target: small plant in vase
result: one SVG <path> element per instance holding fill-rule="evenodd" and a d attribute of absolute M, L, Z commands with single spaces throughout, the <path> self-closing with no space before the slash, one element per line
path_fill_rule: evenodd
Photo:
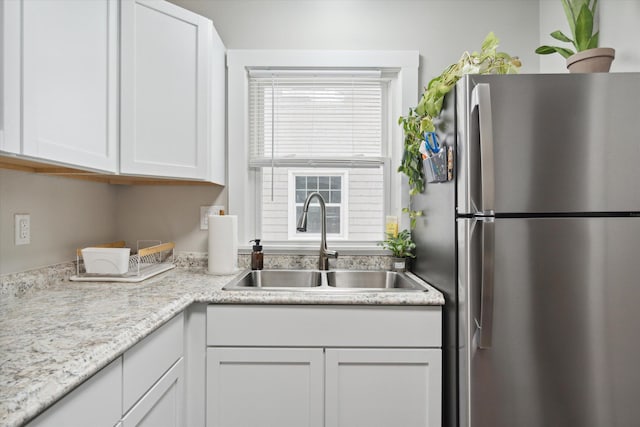
<path fill-rule="evenodd" d="M 406 271 L 407 257 L 415 258 L 413 251 L 417 245 L 412 241 L 409 229 L 405 229 L 398 233 L 396 236 L 388 235 L 386 240 L 379 243 L 380 246 L 392 252 L 394 258 L 392 261 L 392 270 L 395 271 L 402 272 Z"/>
<path fill-rule="evenodd" d="M 599 32 L 596 27 L 596 16 L 597 0 L 560 0 L 571 31 L 572 39 L 559 30 L 552 32 L 551 37 L 562 42 L 571 43 L 575 51 L 569 48 L 544 45 L 537 48 L 534 52 L 544 55 L 558 53 L 566 59 L 567 68 L 573 73 L 608 72 L 615 55 L 615 50 L 610 48 L 599 48 Z"/>

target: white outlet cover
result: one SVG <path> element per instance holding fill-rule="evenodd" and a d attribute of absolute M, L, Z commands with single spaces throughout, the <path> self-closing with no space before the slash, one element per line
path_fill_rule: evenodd
<path fill-rule="evenodd" d="M 220 212 L 224 210 L 224 206 L 218 205 L 213 205 L 209 206 L 200 206 L 200 230 L 208 230 L 208 215 L 220 215 Z"/>
<path fill-rule="evenodd" d="M 15 245 L 23 245 L 30 244 L 30 214 L 14 214 L 15 222 Z"/>

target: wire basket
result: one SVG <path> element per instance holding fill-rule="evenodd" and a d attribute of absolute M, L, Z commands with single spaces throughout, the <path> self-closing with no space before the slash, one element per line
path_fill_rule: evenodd
<path fill-rule="evenodd" d="M 87 273 L 85 263 L 82 254 L 82 248 L 77 249 L 76 254 L 76 275 L 71 277 L 70 280 L 75 281 L 114 281 L 137 282 L 175 267 L 175 242 L 162 243 L 160 240 L 138 240 L 136 244 L 136 250 L 134 254 L 129 256 L 128 270 L 122 274 L 117 274 Z M 125 241 L 118 241 L 109 243 L 90 246 L 93 248 L 124 248 L 126 244 Z"/>

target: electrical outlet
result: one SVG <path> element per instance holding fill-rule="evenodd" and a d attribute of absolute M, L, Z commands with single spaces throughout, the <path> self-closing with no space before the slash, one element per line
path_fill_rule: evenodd
<path fill-rule="evenodd" d="M 30 244 L 30 239 L 31 235 L 30 228 L 30 214 L 15 214 L 15 245 L 23 245 Z"/>
<path fill-rule="evenodd" d="M 208 215 L 220 215 L 224 210 L 224 206 L 216 205 L 210 206 L 200 206 L 200 230 L 208 230 Z"/>

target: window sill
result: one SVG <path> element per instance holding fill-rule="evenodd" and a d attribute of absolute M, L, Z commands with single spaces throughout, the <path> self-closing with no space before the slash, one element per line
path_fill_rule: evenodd
<path fill-rule="evenodd" d="M 310 244 L 263 244 L 263 251 L 265 254 L 284 255 L 317 255 L 319 250 L 319 242 L 314 242 Z M 387 255 L 391 255 L 391 252 L 380 247 L 374 244 L 357 244 L 335 243 L 328 243 L 329 250 L 336 250 L 341 255 L 377 255 L 382 256 Z M 252 245 L 241 245 L 238 250 L 238 254 L 250 254 L 252 251 Z"/>

